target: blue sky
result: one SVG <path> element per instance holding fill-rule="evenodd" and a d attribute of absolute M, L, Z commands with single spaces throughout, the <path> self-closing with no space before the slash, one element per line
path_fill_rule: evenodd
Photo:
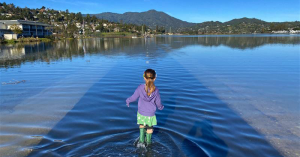
<path fill-rule="evenodd" d="M 300 21 L 300 0 L 204 0 L 206 1 L 200 0 L 29 0 L 31 1 L 23 0 L 10 0 L 2 1 L 0 2 L 13 3 L 17 6 L 33 8 L 39 8 L 44 7 L 59 10 L 64 10 L 69 9 L 70 12 L 94 13 L 111 12 L 117 13 L 132 12 L 141 12 L 153 9 L 164 12 L 174 17 L 185 21 L 198 23 L 211 20 L 224 22 L 232 19 L 245 17 L 262 19 L 269 22 Z"/>

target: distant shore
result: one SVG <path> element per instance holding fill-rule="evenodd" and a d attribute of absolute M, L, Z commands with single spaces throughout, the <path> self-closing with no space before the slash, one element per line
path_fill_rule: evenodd
<path fill-rule="evenodd" d="M 38 42 L 54 42 L 62 40 L 84 39 L 91 38 L 143 38 L 146 36 L 142 36 L 135 33 L 125 32 L 110 32 L 106 33 L 96 33 L 91 36 L 80 36 L 76 38 L 58 38 L 53 36 L 52 38 L 36 38 L 32 37 L 15 39 L 7 40 L 0 40 L 0 44 L 12 44 L 19 43 Z M 185 36 L 198 36 L 217 35 L 215 36 L 224 35 L 269 35 L 298 35 L 300 34 L 290 33 L 262 33 L 242 34 L 185 34 L 178 33 L 174 34 L 153 34 L 147 35 L 152 37 L 159 36 Z"/>

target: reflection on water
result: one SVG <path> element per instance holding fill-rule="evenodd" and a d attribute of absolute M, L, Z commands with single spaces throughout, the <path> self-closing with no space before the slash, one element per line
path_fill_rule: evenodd
<path fill-rule="evenodd" d="M 164 36 L 147 39 L 107 38 L 61 41 L 53 43 L 40 43 L 8 45 L 2 45 L 0 55 L 1 74 L 0 99 L 0 154 L 8 156 L 192 156 L 296 156 L 299 151 L 300 123 L 294 119 L 299 119 L 299 54 L 300 36 L 290 36 L 242 35 L 240 36 Z M 156 84 L 161 93 L 164 110 L 157 112 L 158 126 L 154 127 L 153 146 L 147 150 L 141 150 L 134 147 L 134 142 L 139 135 L 136 119 L 137 102 L 133 103 L 129 109 L 125 104 L 125 99 L 131 95 L 139 84 L 143 83 L 142 74 L 146 68 L 154 68 L 158 74 Z M 25 80 L 18 84 L 6 84 L 2 82 L 17 81 Z"/>
<path fill-rule="evenodd" d="M 80 40 L 68 40 L 55 43 L 42 43 L 26 44 L 4 45 L 0 46 L 0 67 L 7 67 L 18 66 L 24 62 L 31 61 L 43 61 L 48 62 L 60 60 L 65 58 L 72 59 L 72 57 L 76 57 L 83 56 L 87 54 L 99 54 L 108 56 L 112 56 L 124 53 L 127 55 L 132 56 L 140 55 L 139 51 L 145 51 L 145 45 L 162 44 L 167 44 L 173 49 L 179 49 L 188 45 L 215 46 L 227 46 L 231 48 L 242 49 L 250 49 L 269 44 L 290 44 L 294 45 L 300 43 L 300 36 L 295 35 L 293 36 L 250 36 L 192 36 L 182 37 L 178 36 L 170 37 L 166 36 L 149 39 L 144 40 L 144 39 L 105 38 Z M 164 54 L 160 53 L 155 53 L 151 52 L 151 57 L 163 57 Z"/>

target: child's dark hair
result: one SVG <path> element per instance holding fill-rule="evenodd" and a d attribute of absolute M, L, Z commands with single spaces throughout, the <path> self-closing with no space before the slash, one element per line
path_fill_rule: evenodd
<path fill-rule="evenodd" d="M 148 78 L 146 74 L 149 74 L 149 72 L 151 76 L 149 78 L 153 79 L 156 78 L 156 74 L 155 70 L 151 69 L 147 69 L 146 71 L 145 69 L 144 76 L 144 77 Z"/>

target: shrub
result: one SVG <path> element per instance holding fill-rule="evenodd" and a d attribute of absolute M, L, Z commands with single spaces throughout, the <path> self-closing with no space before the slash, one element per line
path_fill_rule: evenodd
<path fill-rule="evenodd" d="M 16 40 L 14 39 L 9 39 L 11 40 L 6 40 L 3 42 L 7 43 L 12 44 L 16 43 Z"/>
<path fill-rule="evenodd" d="M 38 38 L 43 42 L 50 42 L 51 40 L 52 39 L 46 38 Z"/>

